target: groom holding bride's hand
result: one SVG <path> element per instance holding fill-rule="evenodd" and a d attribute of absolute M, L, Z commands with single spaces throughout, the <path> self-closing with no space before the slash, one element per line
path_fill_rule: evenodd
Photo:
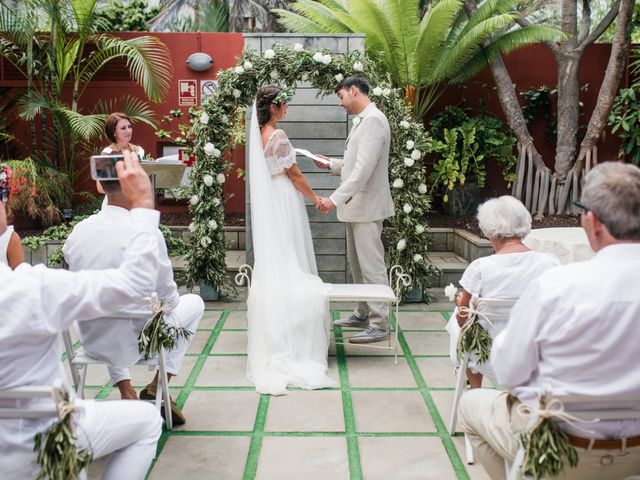
<path fill-rule="evenodd" d="M 331 170 L 332 175 L 341 175 L 341 184 L 329 198 L 319 198 L 315 208 L 328 215 L 336 207 L 338 220 L 346 223 L 347 256 L 351 268 L 354 283 L 389 284 L 384 259 L 384 248 L 381 239 L 383 220 L 395 214 L 388 179 L 388 162 L 390 143 L 390 130 L 387 118 L 368 97 L 369 86 L 364 76 L 354 75 L 345 79 L 334 89 L 340 100 L 340 105 L 350 115 L 357 115 L 345 144 L 343 160 L 332 159 L 319 155 L 331 163 L 315 162 L 318 167 Z M 349 318 L 335 321 L 333 325 L 364 328 L 364 331 L 350 338 L 350 343 L 369 343 L 389 339 L 389 305 L 382 303 L 359 302 L 353 314 Z"/>

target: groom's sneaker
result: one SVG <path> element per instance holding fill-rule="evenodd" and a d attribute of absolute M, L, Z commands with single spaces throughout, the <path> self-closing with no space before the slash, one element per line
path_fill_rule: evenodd
<path fill-rule="evenodd" d="M 378 328 L 372 327 L 368 327 L 366 330 L 353 336 L 349 338 L 349 342 L 355 344 L 360 344 L 377 342 L 389 339 L 389 331 Z"/>
<path fill-rule="evenodd" d="M 334 326 L 347 327 L 363 328 L 364 329 L 369 326 L 369 322 L 368 318 L 362 319 L 353 313 L 349 318 L 336 320 L 333 323 Z"/>

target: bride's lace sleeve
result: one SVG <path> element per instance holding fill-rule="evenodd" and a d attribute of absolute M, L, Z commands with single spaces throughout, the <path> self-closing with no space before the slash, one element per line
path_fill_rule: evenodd
<path fill-rule="evenodd" d="M 278 129 L 274 134 L 273 154 L 276 159 L 278 166 L 283 169 L 288 169 L 296 163 L 296 153 L 284 131 Z"/>

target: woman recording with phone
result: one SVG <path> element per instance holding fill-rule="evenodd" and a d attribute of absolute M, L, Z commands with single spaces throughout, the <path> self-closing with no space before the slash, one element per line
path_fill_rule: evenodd
<path fill-rule="evenodd" d="M 144 149 L 140 146 L 130 143 L 132 136 L 132 126 L 129 117 L 125 114 L 120 112 L 116 112 L 109 115 L 106 122 L 105 129 L 106 136 L 112 143 L 101 151 L 102 155 L 107 155 L 122 154 L 123 151 L 128 150 L 137 154 L 141 161 L 144 157 L 145 153 Z"/>

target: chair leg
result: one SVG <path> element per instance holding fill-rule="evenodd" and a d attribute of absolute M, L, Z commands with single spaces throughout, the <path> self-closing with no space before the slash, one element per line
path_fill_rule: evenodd
<path fill-rule="evenodd" d="M 398 339 L 400 326 L 399 313 L 399 301 L 398 299 L 395 303 L 395 318 L 396 322 L 395 331 L 395 351 L 394 364 L 397 365 L 398 363 L 398 354 L 399 344 Z"/>
<path fill-rule="evenodd" d="M 168 379 L 165 364 L 164 350 L 162 349 L 159 354 L 159 371 L 158 386 L 156 394 L 158 401 L 158 396 L 162 391 L 162 402 L 165 408 L 165 421 L 167 430 L 172 430 L 173 426 L 172 414 L 170 396 L 168 385 Z"/>
<path fill-rule="evenodd" d="M 467 377 L 466 372 L 469 359 L 468 353 L 464 355 L 458 371 L 454 396 L 454 400 L 449 425 L 449 431 L 450 435 L 454 435 L 456 430 L 458 412 L 457 412 L 460 399 L 466 388 Z"/>
<path fill-rule="evenodd" d="M 86 378 L 88 367 L 87 363 L 80 365 L 74 365 L 71 367 L 76 369 L 76 375 L 78 379 L 76 386 L 76 394 L 79 398 L 84 399 L 85 397 L 84 393 L 84 389 L 86 382 Z"/>
<path fill-rule="evenodd" d="M 465 452 L 467 464 L 472 465 L 474 464 L 473 448 L 466 434 L 466 432 L 464 436 Z"/>

